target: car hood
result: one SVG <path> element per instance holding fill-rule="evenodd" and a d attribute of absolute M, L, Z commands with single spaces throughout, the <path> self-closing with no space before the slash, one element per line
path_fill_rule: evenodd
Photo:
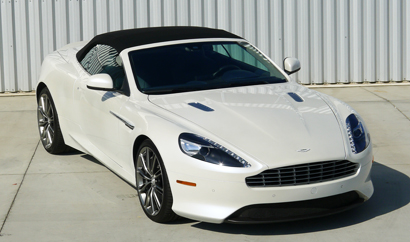
<path fill-rule="evenodd" d="M 345 155 L 344 143 L 338 121 L 329 106 L 320 98 L 316 92 L 305 87 L 291 83 L 280 84 L 262 85 L 182 93 L 163 95 L 149 95 L 149 101 L 197 125 L 223 140 L 222 145 L 236 148 L 250 157 L 270 167 L 274 167 L 311 162 L 344 159 Z"/>

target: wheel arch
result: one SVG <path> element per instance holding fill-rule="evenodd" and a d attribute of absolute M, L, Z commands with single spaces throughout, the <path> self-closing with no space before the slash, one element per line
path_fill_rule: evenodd
<path fill-rule="evenodd" d="M 36 90 L 36 97 L 38 101 L 39 95 L 44 88 L 47 88 L 46 84 L 42 82 L 38 83 Z"/>
<path fill-rule="evenodd" d="M 136 164 L 136 159 L 135 159 L 139 148 L 144 141 L 147 140 L 147 139 L 152 141 L 148 136 L 144 135 L 139 135 L 135 140 L 133 146 L 133 158 L 134 168 Z"/>

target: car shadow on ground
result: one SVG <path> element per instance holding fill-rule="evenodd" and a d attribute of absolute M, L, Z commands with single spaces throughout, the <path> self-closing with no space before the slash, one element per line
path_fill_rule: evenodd
<path fill-rule="evenodd" d="M 105 166 L 95 158 L 93 156 L 86 154 L 83 153 L 83 152 L 76 150 L 73 149 L 66 153 L 62 153 L 57 155 L 60 156 L 68 156 L 79 155 L 83 158 L 96 164 L 102 166 L 106 167 Z"/>
<path fill-rule="evenodd" d="M 338 214 L 320 218 L 291 222 L 254 225 L 217 224 L 204 223 L 202 222 L 193 224 L 192 227 L 199 229 L 223 233 L 232 234 L 261 235 L 280 235 L 306 233 L 336 229 L 361 223 L 382 215 L 389 213 L 407 205 L 410 201 L 410 178 L 406 175 L 398 171 L 376 162 L 374 162 L 371 174 L 375 190 L 372 198 L 360 206 L 348 211 Z"/>
<path fill-rule="evenodd" d="M 92 156 L 90 155 L 84 154 L 80 156 L 83 157 L 81 158 L 87 159 L 87 160 L 92 162 L 98 165 L 106 167 L 104 165 Z"/>

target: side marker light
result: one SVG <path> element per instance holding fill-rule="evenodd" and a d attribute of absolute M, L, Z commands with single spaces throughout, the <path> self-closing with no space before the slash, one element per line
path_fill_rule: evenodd
<path fill-rule="evenodd" d="M 196 187 L 196 183 L 188 182 L 186 181 L 176 180 L 177 183 L 184 185 Z"/>

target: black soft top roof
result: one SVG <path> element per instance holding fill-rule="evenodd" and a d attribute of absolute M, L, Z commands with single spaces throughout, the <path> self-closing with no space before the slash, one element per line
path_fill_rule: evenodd
<path fill-rule="evenodd" d="M 108 45 L 116 49 L 119 53 L 126 48 L 148 44 L 167 41 L 191 39 L 206 38 L 243 38 L 223 30 L 201 27 L 174 26 L 176 27 L 164 27 L 142 28 L 123 30 L 105 33 L 96 36 L 76 54 L 77 58 L 80 62 L 84 57 L 95 45 L 100 44 Z"/>

